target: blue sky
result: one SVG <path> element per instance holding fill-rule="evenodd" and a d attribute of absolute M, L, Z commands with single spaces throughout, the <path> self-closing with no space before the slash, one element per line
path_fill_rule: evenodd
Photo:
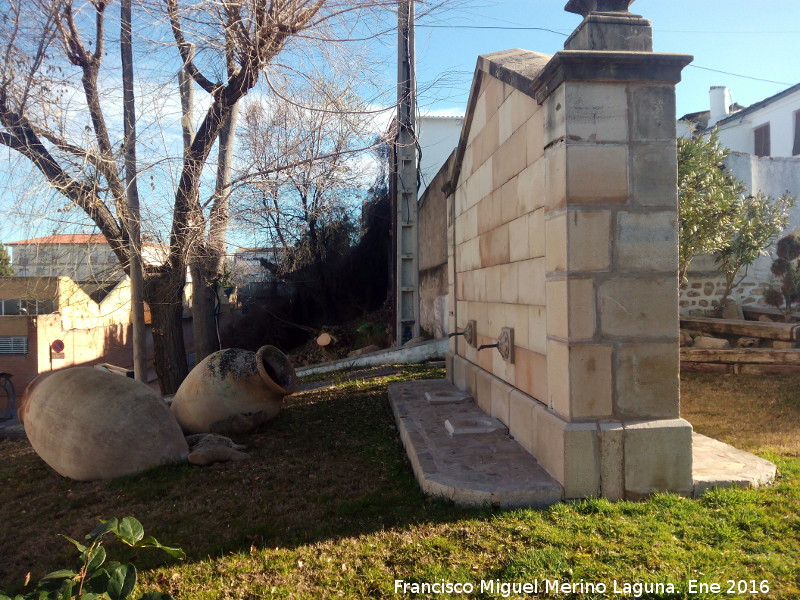
<path fill-rule="evenodd" d="M 800 27 L 800 0 L 636 0 L 630 10 L 653 21 L 655 51 L 693 54 L 696 61 L 683 71 L 683 80 L 677 87 L 677 115 L 708 109 L 709 86 L 728 85 L 735 101 L 746 106 L 770 96 L 800 81 L 800 61 L 797 56 Z M 521 48 L 552 54 L 563 48 L 566 37 L 581 21 L 580 16 L 563 11 L 566 0 L 444 0 L 449 9 L 419 18 L 417 32 L 417 63 L 421 113 L 463 114 L 478 54 L 514 48 Z M 51 204 L 38 221 L 21 220 L 14 212 L 5 212 L 16 204 L 39 204 L 49 195 L 44 188 L 28 195 L 19 191 L 33 189 L 42 177 L 24 177 L 30 171 L 14 161 L 6 162 L 7 150 L 0 150 L 0 241 L 8 241 L 34 235 L 47 235 L 55 229 L 68 230 L 62 223 L 74 220 L 78 229 L 85 220 L 76 211 L 54 212 L 62 203 Z M 395 83 L 395 36 L 389 35 L 373 46 L 370 60 L 383 75 L 372 78 L 372 84 L 384 92 L 384 101 L 391 105 Z M 164 191 L 168 200 L 171 194 L 167 184 Z M 386 114 L 377 121 L 386 122 L 390 116 Z"/>
<path fill-rule="evenodd" d="M 636 0 L 630 11 L 653 21 L 655 51 L 693 54 L 694 64 L 683 71 L 683 80 L 677 87 L 678 115 L 708 109 L 708 89 L 715 84 L 731 88 L 734 101 L 746 106 L 772 95 L 800 81 L 799 39 L 800 33 L 800 1 L 790 0 Z M 581 17 L 562 10 L 567 0 L 470 0 L 466 5 L 435 17 L 420 19 L 417 31 L 417 56 L 422 110 L 463 112 L 477 55 L 512 48 L 521 48 L 551 54 L 563 48 L 566 37 L 581 22 Z M 471 29 L 458 26 L 501 27 L 541 27 L 559 32 L 512 29 Z M 426 89 L 428 84 L 444 73 L 452 73 L 449 85 Z M 703 70 L 698 66 L 781 83 L 770 83 Z"/>

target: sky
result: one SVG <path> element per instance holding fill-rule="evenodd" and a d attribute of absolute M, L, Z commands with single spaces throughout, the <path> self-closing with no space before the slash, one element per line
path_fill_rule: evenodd
<path fill-rule="evenodd" d="M 653 21 L 655 51 L 694 55 L 694 62 L 683 71 L 683 80 L 677 87 L 677 115 L 709 109 L 709 87 L 720 85 L 729 87 L 734 101 L 746 107 L 800 82 L 800 61 L 798 57 L 800 33 L 800 0 L 636 0 L 630 10 Z M 563 47 L 566 37 L 581 23 L 581 16 L 563 11 L 567 0 L 444 0 L 445 9 L 419 18 L 416 31 L 417 70 L 420 113 L 425 114 L 463 114 L 478 55 L 513 48 L 522 48 L 552 55 Z M 73 211 L 46 214 L 42 225 L 23 223 L 6 211 L 17 203 L 28 204 L 44 194 L 20 194 L 19 190 L 30 190 L 37 182 L 22 178 L 18 164 L 6 163 L 0 171 L 0 241 L 24 239 L 33 226 L 47 231 L 36 231 L 37 236 L 52 233 L 54 221 L 86 221 Z M 385 92 L 384 103 L 391 105 L 396 83 L 396 36 L 389 35 L 373 45 L 369 60 L 378 65 L 372 84 Z M 391 110 L 376 119 L 379 128 L 391 118 Z M 153 106 L 164 100 L 163 94 L 153 94 Z M 171 184 L 163 186 L 167 198 L 171 193 Z M 393 22 L 376 24 L 391 29 Z M 418 3 L 420 14 L 425 4 L 436 0 Z M 357 72 L 366 72 L 366 65 L 360 65 Z M 172 137 L 179 141 L 180 135 L 177 129 Z M 231 246 L 240 245 L 231 239 Z"/>
<path fill-rule="evenodd" d="M 775 94 L 800 81 L 800 2 L 796 0 L 636 0 L 629 10 L 650 20 L 653 26 L 654 50 L 658 52 L 692 54 L 695 62 L 684 70 L 682 82 L 677 86 L 677 116 L 709 108 L 709 87 L 718 85 L 730 87 L 734 101 L 747 106 Z M 463 114 L 477 55 L 515 47 L 551 54 L 563 48 L 566 37 L 581 23 L 581 16 L 563 11 L 566 0 L 472 0 L 441 15 L 420 18 L 416 32 L 417 62 L 421 113 Z M 451 74 L 446 85 L 430 87 L 431 82 L 447 73 Z M 713 69 L 747 77 L 738 77 L 704 69 Z M 524 27 L 554 30 L 515 29 Z"/>

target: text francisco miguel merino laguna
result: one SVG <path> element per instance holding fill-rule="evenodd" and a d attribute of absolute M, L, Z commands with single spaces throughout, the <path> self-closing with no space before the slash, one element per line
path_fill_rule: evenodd
<path fill-rule="evenodd" d="M 505 582 L 498 580 L 481 580 L 475 583 L 467 582 L 450 582 L 442 580 L 435 582 L 409 582 L 397 578 L 394 582 L 394 593 L 431 594 L 471 594 L 477 592 L 498 594 L 502 597 L 520 594 L 599 594 L 626 595 L 639 598 L 645 594 L 673 594 L 678 592 L 677 586 L 673 583 L 625 582 L 614 580 L 608 583 L 579 581 L 571 582 L 555 579 L 534 580 L 529 582 Z"/>

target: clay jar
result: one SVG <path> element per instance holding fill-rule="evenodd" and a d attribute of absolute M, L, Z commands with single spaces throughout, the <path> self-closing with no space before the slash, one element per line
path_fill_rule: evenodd
<path fill-rule="evenodd" d="M 177 391 L 172 404 L 172 410 L 185 433 L 216 433 L 227 435 L 247 432 L 275 417 L 281 410 L 283 398 L 296 390 L 297 378 L 294 370 L 287 357 L 278 349 L 272 346 L 263 346 L 256 352 L 240 349 L 226 349 L 211 354 L 194 367 Z"/>
<path fill-rule="evenodd" d="M 108 479 L 137 473 L 162 464 L 186 460 L 189 449 L 178 423 L 160 396 L 147 385 L 129 378 L 88 367 L 74 367 L 40 376 L 29 385 L 20 406 L 19 415 L 31 444 L 39 456 L 59 474 L 77 480 Z"/>

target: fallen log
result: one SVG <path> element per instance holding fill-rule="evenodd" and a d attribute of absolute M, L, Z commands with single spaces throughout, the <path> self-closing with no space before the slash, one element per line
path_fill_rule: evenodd
<path fill-rule="evenodd" d="M 800 349 L 740 348 L 728 349 L 680 348 L 680 358 L 681 362 L 702 363 L 716 363 L 729 364 L 733 363 L 752 364 L 795 365 L 800 365 Z"/>
<path fill-rule="evenodd" d="M 795 323 L 775 323 L 743 320 L 721 319 L 701 317 L 680 317 L 680 328 L 710 333 L 737 336 L 762 338 L 785 341 L 800 341 L 800 325 Z"/>

